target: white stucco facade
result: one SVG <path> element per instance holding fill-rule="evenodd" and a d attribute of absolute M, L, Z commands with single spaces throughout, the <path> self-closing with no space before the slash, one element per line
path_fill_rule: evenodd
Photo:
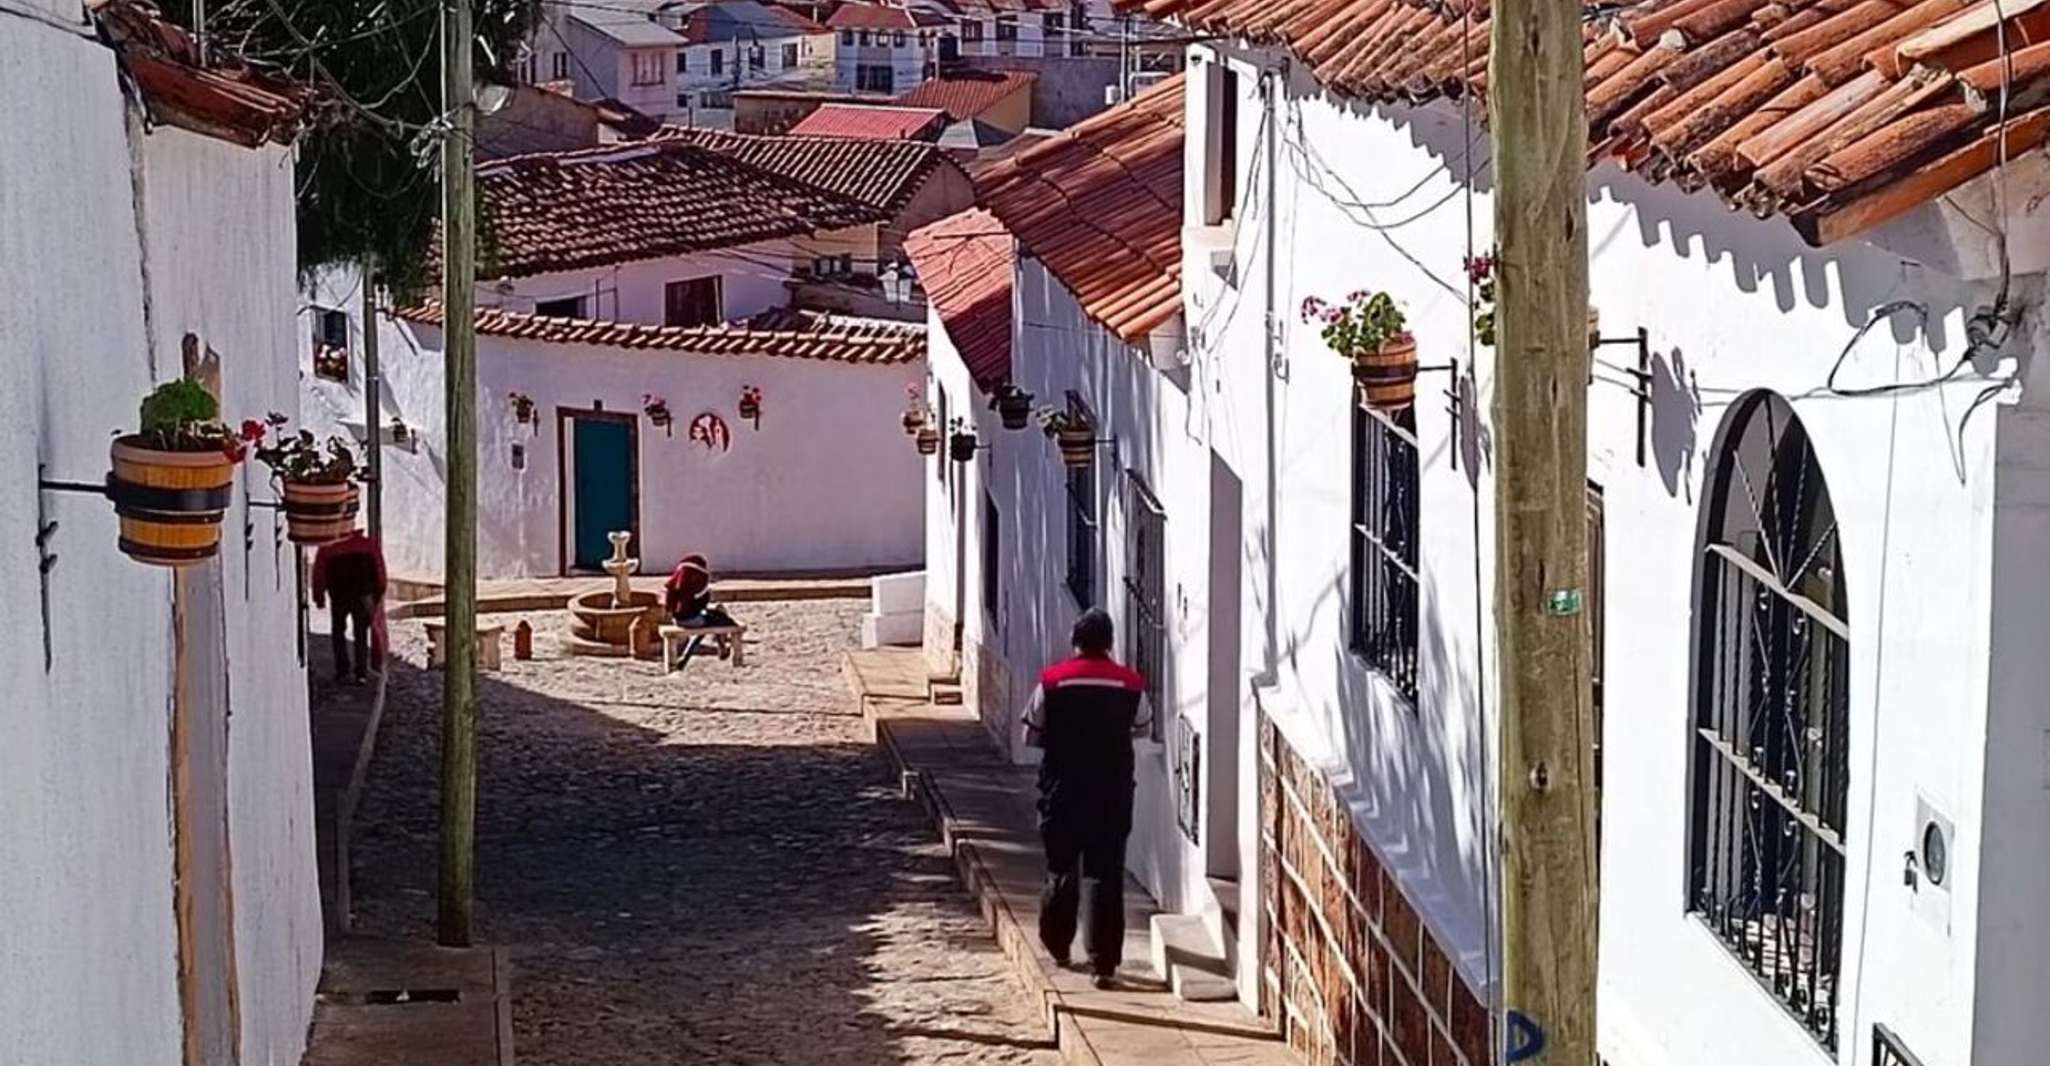
<path fill-rule="evenodd" d="M 14 695 L 0 769 L 10 799 L 0 810 L 0 984 L 0 1063 L 112 1066 L 182 1061 L 181 947 L 174 907 L 174 834 L 182 827 L 203 840 L 190 885 L 202 891 L 196 928 L 207 947 L 184 963 L 197 982 L 204 1047 L 234 1050 L 242 1063 L 296 1064 L 302 1051 L 321 959 L 306 691 L 293 634 L 297 628 L 292 548 L 273 549 L 274 512 L 249 510 L 248 500 L 272 498 L 259 473 L 248 472 L 228 515 L 220 558 L 177 579 L 190 689 L 178 700 L 173 576 L 119 555 L 114 511 L 104 498 L 36 491 L 37 476 L 94 483 L 106 472 L 109 432 L 133 425 L 136 405 L 153 384 L 178 376 L 187 333 L 220 355 L 224 410 L 237 415 L 298 410 L 294 342 L 293 168 L 288 148 L 245 149 L 164 126 L 147 130 L 122 96 L 112 53 L 89 38 L 32 19 L 0 19 L 0 96 L 20 104 L 0 130 L 0 277 L 13 297 L 0 315 L 0 350 L 9 386 L 0 390 L 0 536 L 20 547 L 0 570 L 0 592 L 18 611 L 12 639 L 0 643 L 0 686 Z M 174 713 L 190 714 L 192 793 L 213 802 L 181 811 L 173 798 L 170 732 Z M 35 537 L 38 521 L 53 521 L 46 661 Z M 243 522 L 253 524 L 254 546 L 243 551 Z"/>
<path fill-rule="evenodd" d="M 1606 337 L 1649 333 L 1641 465 L 1635 344 L 1600 347 L 1589 395 L 1589 477 L 1605 507 L 1600 1040 L 1613 1066 L 1832 1062 L 1832 1057 L 1688 910 L 1688 863 L 1702 510 L 1732 406 L 1763 389 L 1787 398 L 1811 439 L 1835 506 L 1848 592 L 1850 720 L 1837 1063 L 1869 1066 L 1874 1024 L 1884 1024 L 1926 1062 L 2021 1063 L 2041 1058 L 2050 1018 L 2022 992 L 2050 981 L 2050 933 L 2023 917 L 2050 874 L 2028 833 L 2050 822 L 2042 754 L 2050 721 L 2037 698 L 2049 623 L 2041 609 L 2039 476 L 2049 455 L 2039 395 L 1985 391 L 2024 369 L 2043 341 L 2031 315 L 1999 351 L 1936 385 L 1862 397 L 1830 392 L 1825 383 L 1845 346 L 1840 388 L 1926 380 L 1951 369 L 1966 350 L 1966 319 L 1999 293 L 1986 241 L 1947 208 L 1926 208 L 1862 240 L 1816 251 L 1788 227 L 1605 168 L 1590 174 L 1591 297 Z M 1237 220 L 1201 226 L 1216 52 L 1192 53 L 1184 286 L 1190 365 L 1166 375 L 1080 318 L 1067 294 L 1027 259 L 1018 270 L 1013 379 L 1048 405 L 1072 388 L 1101 416 L 1099 589 L 1121 628 L 1129 481 L 1140 478 L 1166 510 L 1167 716 L 1201 730 L 1205 791 L 1238 821 L 1207 803 L 1201 846 L 1175 828 L 1166 752 L 1144 751 L 1131 868 L 1170 910 L 1208 910 L 1202 875 L 1254 869 L 1257 820 L 1252 732 L 1258 711 L 1337 788 L 1377 855 L 1472 988 L 1489 989 L 1499 969 L 1493 926 L 1494 542 L 1493 351 L 1471 345 L 1464 258 L 1491 246 L 1485 132 L 1453 106 L 1365 109 L 1330 97 L 1272 53 L 1240 51 Z M 1405 309 L 1425 366 L 1414 411 L 1421 472 L 1419 695 L 1411 702 L 1347 648 L 1352 391 L 1348 367 L 1297 314 L 1306 296 L 1336 301 L 1359 288 L 1390 292 Z M 963 643 L 993 648 L 1009 709 L 1065 637 L 1066 496 L 1056 453 L 1037 433 L 1003 433 L 979 412 L 994 449 L 978 456 L 964 509 L 950 510 L 931 477 L 928 606 L 940 613 L 964 603 Z M 1925 808 L 1954 825 L 1947 889 L 1903 884 L 1903 855 L 1916 849 Z M 992 490 L 1009 565 L 1000 612 L 980 611 L 980 492 Z M 2012 297 L 2027 308 L 2041 288 L 2031 222 L 2017 221 Z M 932 372 L 958 412 L 969 385 L 950 346 L 935 340 Z M 1877 307 L 1903 298 L 1927 307 L 1927 329 L 1902 312 L 1850 343 Z M 1239 877 L 1240 914 L 1261 914 L 1256 878 Z M 1237 956 L 1256 958 L 1259 922 L 1243 921 Z M 2042 188 L 2043 167 L 2030 161 L 2015 171 L 2016 188 Z M 1240 964 L 1241 994 L 1258 994 L 1252 967 Z M 1982 187 L 1955 197 L 1970 210 L 1984 205 Z M 1470 136 L 1475 193 L 1465 191 Z"/>

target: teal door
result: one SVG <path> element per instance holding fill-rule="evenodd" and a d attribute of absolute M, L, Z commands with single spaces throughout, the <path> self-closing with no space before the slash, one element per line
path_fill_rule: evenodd
<path fill-rule="evenodd" d="M 573 419 L 573 466 L 574 516 L 572 569 L 595 570 L 612 554 L 608 533 L 635 528 L 634 484 L 636 479 L 634 425 L 627 421 L 597 418 Z"/>

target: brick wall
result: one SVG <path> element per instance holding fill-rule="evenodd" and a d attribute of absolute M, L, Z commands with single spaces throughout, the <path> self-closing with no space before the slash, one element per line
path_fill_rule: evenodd
<path fill-rule="evenodd" d="M 959 669 L 958 657 L 953 649 L 955 622 L 951 615 L 933 603 L 928 602 L 926 606 L 922 646 L 928 670 L 934 677 L 955 677 Z"/>
<path fill-rule="evenodd" d="M 1003 659 L 982 643 L 970 640 L 964 656 L 963 697 L 965 702 L 976 714 L 1001 751 L 1008 757 L 1015 755 L 1013 749 L 1018 739 L 1013 721 L 1019 709 L 1012 707 L 1009 692 L 1009 670 Z"/>
<path fill-rule="evenodd" d="M 1461 979 L 1446 953 L 1357 829 L 1349 813 L 1319 772 L 1304 763 L 1263 715 L 1260 726 L 1261 898 L 1266 911 L 1262 951 L 1262 1015 L 1278 1024 L 1292 1048 L 1313 1066 L 1489 1066 L 1489 1021 L 1483 1000 Z"/>

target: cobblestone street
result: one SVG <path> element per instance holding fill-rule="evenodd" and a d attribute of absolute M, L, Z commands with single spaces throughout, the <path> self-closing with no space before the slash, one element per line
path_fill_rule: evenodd
<path fill-rule="evenodd" d="M 737 604 L 733 612 L 752 627 L 745 669 L 703 654 L 681 675 L 662 679 L 655 663 L 561 658 L 554 637 L 567 628 L 561 613 L 534 613 L 537 659 L 512 661 L 509 616 L 505 672 L 483 680 L 477 842 L 479 939 L 513 951 L 516 1050 L 521 1064 L 795 1064 L 1056 1063 L 1033 1009 L 974 911 L 920 810 L 898 796 L 881 756 L 866 743 L 839 669 L 863 607 L 859 601 Z M 418 622 L 393 624 L 397 653 L 384 732 L 363 805 L 355 860 L 357 931 L 369 936 L 431 939 L 436 853 L 439 675 L 421 671 L 425 645 Z"/>

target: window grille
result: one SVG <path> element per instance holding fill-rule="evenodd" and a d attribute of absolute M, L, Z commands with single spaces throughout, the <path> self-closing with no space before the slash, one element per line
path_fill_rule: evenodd
<path fill-rule="evenodd" d="M 1837 1046 L 1846 849 L 1849 707 L 1849 637 L 1842 558 L 1829 493 L 1809 440 L 1785 400 L 1756 394 L 1738 403 L 1730 436 L 1716 467 L 1698 617 L 1699 669 L 1695 714 L 1689 906 L 1760 981 L 1761 985 L 1834 1054 Z"/>
<path fill-rule="evenodd" d="M 1908 1050 L 1903 1042 L 1884 1025 L 1874 1025 L 1874 1049 L 1873 1066 L 1923 1066 L 1922 1061 Z"/>
<path fill-rule="evenodd" d="M 1095 555 L 1099 526 L 1096 486 L 1096 464 L 1094 458 L 1085 466 L 1066 468 L 1068 508 L 1067 562 L 1066 585 L 1078 607 L 1094 606 L 1096 598 Z M 1072 414 L 1093 423 L 1093 416 L 1075 394 L 1070 393 L 1068 410 Z"/>
<path fill-rule="evenodd" d="M 1150 739 L 1162 739 L 1163 674 L 1168 621 L 1164 587 L 1164 559 L 1165 513 L 1160 503 L 1138 476 L 1128 474 L 1130 538 L 1125 581 L 1127 597 L 1127 628 L 1131 666 L 1145 679 L 1147 695 L 1154 707 Z"/>
<path fill-rule="evenodd" d="M 1353 417 L 1353 483 L 1350 567 L 1349 646 L 1414 704 L 1417 694 L 1418 666 L 1419 504 L 1420 470 L 1412 410 L 1383 415 L 1356 395 Z"/>
<path fill-rule="evenodd" d="M 1003 561 L 1001 546 L 1001 516 L 993 496 L 985 491 L 983 499 L 982 544 L 982 596 L 984 609 L 991 619 L 999 621 L 1001 606 L 1001 572 Z"/>

